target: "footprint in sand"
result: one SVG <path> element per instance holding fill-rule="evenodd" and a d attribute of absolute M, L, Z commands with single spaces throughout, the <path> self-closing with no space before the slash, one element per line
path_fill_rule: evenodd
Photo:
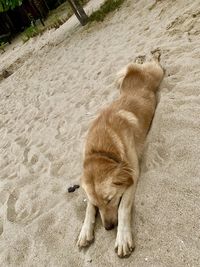
<path fill-rule="evenodd" d="M 146 172 L 148 170 L 154 169 L 160 166 L 162 166 L 163 162 L 165 162 L 168 156 L 168 155 L 165 150 L 162 146 L 158 144 L 156 146 L 155 143 L 153 148 L 150 144 L 149 147 L 148 149 L 147 147 L 147 151 L 149 150 L 148 154 L 152 153 L 150 154 L 154 155 L 150 158 L 147 156 L 144 157 L 143 164 L 143 171 Z M 153 153 L 150 152 L 151 151 L 153 151 Z"/>
<path fill-rule="evenodd" d="M 50 174 L 55 177 L 60 176 L 62 172 L 61 170 L 63 166 L 64 165 L 62 161 L 56 161 L 50 164 Z"/>
<path fill-rule="evenodd" d="M 31 202 L 24 201 L 23 203 L 22 201 L 19 197 L 19 193 L 14 190 L 9 196 L 9 197 L 7 201 L 7 220 L 13 223 L 20 223 L 27 224 L 30 222 L 39 215 L 40 210 L 35 208 L 35 207 Z M 1 228 L 1 221 L 0 223 L 0 230 Z"/>
<path fill-rule="evenodd" d="M 188 13 L 182 14 L 182 15 L 175 18 L 172 22 L 167 25 L 166 29 L 169 33 L 171 36 L 184 33 L 188 33 L 190 35 L 199 35 L 199 23 L 200 11 L 198 10 L 191 13 L 190 12 Z M 189 41 L 192 41 L 190 40 L 192 39 L 188 38 Z"/>
<path fill-rule="evenodd" d="M 8 221 L 13 222 L 17 221 L 16 220 L 17 215 L 15 210 L 15 206 L 16 202 L 18 199 L 18 193 L 15 191 L 13 191 L 9 196 L 7 203 L 7 217 Z"/>
<path fill-rule="evenodd" d="M 3 221 L 0 217 L 0 237 L 3 232 Z"/>

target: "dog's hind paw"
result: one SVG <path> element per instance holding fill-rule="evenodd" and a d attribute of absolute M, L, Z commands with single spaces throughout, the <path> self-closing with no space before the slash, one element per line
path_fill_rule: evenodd
<path fill-rule="evenodd" d="M 133 240 L 131 231 L 119 231 L 117 234 L 117 236 L 115 244 L 115 251 L 120 258 L 125 257 L 129 257 L 133 250 L 134 250 L 135 246 Z"/>
<path fill-rule="evenodd" d="M 151 51 L 152 56 L 155 61 L 160 62 L 161 52 L 160 48 L 157 48 Z"/>
<path fill-rule="evenodd" d="M 82 227 L 82 229 L 79 236 L 77 244 L 79 248 L 86 247 L 88 246 L 93 242 L 94 238 L 93 232 L 90 228 Z"/>
<path fill-rule="evenodd" d="M 146 60 L 146 56 L 144 55 L 140 55 L 135 58 L 135 63 L 139 64 L 143 64 Z"/>

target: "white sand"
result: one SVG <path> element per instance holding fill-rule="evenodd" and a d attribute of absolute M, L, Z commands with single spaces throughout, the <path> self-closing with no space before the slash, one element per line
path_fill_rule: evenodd
<path fill-rule="evenodd" d="M 14 45 L 5 53 L 0 56 L 0 73 L 4 68 L 15 73 L 0 82 L 0 237 L 0 266 L 50 267 L 103 266 L 165 267 L 200 266 L 200 235 L 199 231 L 200 211 L 200 179 L 199 174 L 200 132 L 200 8 L 198 0 L 159 1 L 154 7 L 153 1 L 139 1 L 127 0 L 120 10 L 108 15 L 104 22 L 82 28 L 74 17 L 57 30 L 49 32 L 23 45 Z M 96 227 L 95 242 L 89 249 L 79 252 L 76 246 L 76 239 L 80 230 L 85 211 L 84 193 L 80 188 L 74 193 L 66 193 L 67 186 L 78 183 L 82 168 L 82 149 L 86 132 L 90 121 L 101 107 L 114 99 L 118 94 L 114 84 L 115 72 L 139 55 L 144 55 L 159 47 L 162 53 L 162 62 L 167 72 L 161 87 L 158 105 L 152 127 L 147 140 L 136 197 L 134 232 L 136 249 L 129 259 L 119 260 L 114 252 L 115 231 L 106 232 L 102 227 L 99 218 Z M 90 1 L 94 6 L 101 1 Z"/>

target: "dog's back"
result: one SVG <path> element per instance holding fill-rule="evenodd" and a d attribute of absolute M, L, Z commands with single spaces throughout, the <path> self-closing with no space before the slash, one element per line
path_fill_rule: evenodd
<path fill-rule="evenodd" d="M 124 134 L 135 138 L 135 143 L 139 156 L 141 155 L 142 147 L 153 117 L 156 105 L 156 91 L 163 77 L 163 70 L 157 62 L 152 61 L 147 63 L 141 64 L 133 63 L 135 64 L 129 64 L 125 69 L 120 72 L 118 80 L 118 84 L 120 88 L 121 96 L 108 107 L 102 111 L 98 118 L 94 122 L 89 132 L 87 145 L 86 146 L 86 151 L 90 153 L 94 150 L 97 151 L 107 151 L 112 153 L 114 152 L 118 157 L 122 152 L 122 143 L 124 143 Z"/>

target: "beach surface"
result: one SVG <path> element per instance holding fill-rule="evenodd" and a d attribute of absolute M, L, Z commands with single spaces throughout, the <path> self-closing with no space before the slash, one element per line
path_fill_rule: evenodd
<path fill-rule="evenodd" d="M 108 15 L 103 22 L 95 23 L 82 27 L 74 16 L 56 30 L 52 30 L 25 43 L 13 42 L 0 57 L 0 267 L 31 267 L 173 267 L 200 266 L 200 176 L 199 172 L 200 162 L 200 8 L 198 0 L 156 1 L 146 1 L 126 0 L 120 9 Z M 103 228 L 99 217 L 95 229 L 95 241 L 89 248 L 79 251 L 76 244 L 84 218 L 86 206 L 86 197 L 81 187 L 73 193 L 66 192 L 68 187 L 78 183 L 82 170 L 82 161 L 84 142 L 89 125 L 100 109 L 118 97 L 119 93 L 115 84 L 116 73 L 127 64 L 134 61 L 137 56 L 148 57 L 157 48 L 161 53 L 161 62 L 166 71 L 158 96 L 158 104 L 152 126 L 148 135 L 141 164 L 141 173 L 137 189 L 134 210 L 133 232 L 136 248 L 129 258 L 119 259 L 114 251 L 116 229 L 108 232 Z M 98 7 L 103 1 L 91 0 L 85 11 L 90 12 Z"/>

